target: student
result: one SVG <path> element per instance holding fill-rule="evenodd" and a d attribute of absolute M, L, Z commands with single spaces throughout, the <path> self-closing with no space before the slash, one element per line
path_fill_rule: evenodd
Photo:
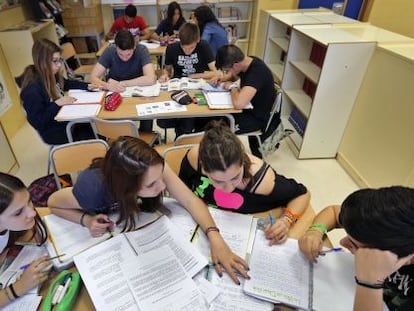
<path fill-rule="evenodd" d="M 48 204 L 54 214 L 87 227 L 92 236 L 102 236 L 112 224 L 107 214 L 116 211 L 120 213 L 118 223 L 124 223 L 124 230 L 130 230 L 135 227 L 134 218 L 142 211 L 153 211 L 162 204 L 162 197 L 165 189 L 182 205 L 189 211 L 195 220 L 207 234 L 210 241 L 212 259 L 215 264 L 217 273 L 221 274 L 223 267 L 232 277 L 237 282 L 233 269 L 238 270 L 245 278 L 247 265 L 245 261 L 231 252 L 219 233 L 207 208 L 181 181 L 159 154 L 154 149 L 138 138 L 122 136 L 114 142 L 104 158 L 94 162 L 91 168 L 84 171 L 79 175 L 74 187 L 61 189 L 50 196 Z"/>
<path fill-rule="evenodd" d="M 71 89 L 88 89 L 88 84 L 82 81 L 68 80 L 64 79 L 62 75 L 63 60 L 61 56 L 61 48 L 53 42 L 47 39 L 40 39 L 34 43 L 32 48 L 33 64 L 26 67 L 23 74 L 15 80 L 21 88 L 20 96 L 27 116 L 28 121 L 38 133 L 44 142 L 51 145 L 63 144 L 68 142 L 66 131 L 67 122 L 59 122 L 54 119 L 60 110 L 61 106 L 76 103 L 76 99 L 72 97 L 64 95 L 64 91 Z M 74 126 L 73 133 L 74 140 L 90 139 L 95 137 L 89 124 L 79 124 Z"/>
<path fill-rule="evenodd" d="M 238 138 L 224 122 L 212 121 L 207 126 L 204 136 L 199 145 L 190 149 L 182 161 L 179 176 L 184 183 L 207 204 L 239 213 L 256 213 L 270 210 L 277 207 L 286 207 L 281 218 L 277 220 L 273 226 L 267 228 L 265 234 L 271 245 L 285 242 L 289 230 L 309 205 L 310 195 L 304 186 L 293 179 L 289 179 L 279 174 L 268 164 L 256 157 L 245 152 L 242 142 Z"/>
<path fill-rule="evenodd" d="M 259 130 L 263 130 L 268 121 L 271 109 L 275 99 L 276 95 L 273 76 L 270 70 L 262 60 L 253 56 L 245 56 L 241 50 L 235 45 L 227 45 L 220 48 L 216 56 L 216 67 L 226 73 L 224 76 L 212 80 L 211 83 L 224 82 L 224 87 L 230 90 L 233 104 L 236 109 L 243 109 L 243 113 L 233 114 L 236 125 L 236 134 L 240 134 Z M 261 159 L 262 156 L 259 150 L 259 143 L 256 136 L 248 136 L 249 144 L 252 154 Z M 251 102 L 253 109 L 246 109 Z M 239 80 L 239 84 L 233 82 Z"/>
<path fill-rule="evenodd" d="M 29 193 L 21 180 L 8 174 L 0 172 L 0 257 L 5 258 L 9 246 L 13 245 L 17 238 L 22 235 L 28 230 L 32 230 L 40 245 L 46 241 L 47 237 L 46 229 L 33 207 L 31 202 Z M 48 274 L 51 267 L 49 262 L 46 256 L 32 261 L 28 268 L 24 270 L 20 278 L 13 283 L 8 285 L 0 290 L 0 307 L 4 306 L 8 303 L 16 299 L 42 283 L 48 278 Z"/>
<path fill-rule="evenodd" d="M 178 37 L 178 32 L 180 28 L 185 22 L 183 15 L 182 10 L 179 4 L 175 1 L 168 3 L 167 12 L 167 17 L 160 22 L 155 31 L 151 36 L 152 39 L 157 40 L 165 39 L 174 38 Z"/>
<path fill-rule="evenodd" d="M 141 16 L 137 16 L 137 9 L 135 5 L 130 4 L 126 6 L 124 16 L 118 17 L 113 23 L 109 31 L 105 36 L 106 40 L 113 39 L 117 33 L 121 30 L 126 30 L 130 31 L 137 41 L 149 39 L 151 34 L 145 21 Z"/>
<path fill-rule="evenodd" d="M 354 310 L 383 310 L 383 299 L 390 311 L 405 311 L 414 310 L 414 189 L 400 186 L 394 186 L 377 189 L 364 189 L 356 191 L 347 197 L 341 206 L 328 206 L 316 216 L 313 223 L 305 234 L 299 239 L 299 247 L 309 260 L 316 262 L 316 260 L 321 253 L 323 237 L 327 231 L 337 228 L 344 228 L 348 235 L 339 242 L 355 255 L 355 276 L 357 284 L 354 303 Z"/>
<path fill-rule="evenodd" d="M 103 88 L 115 92 L 124 92 L 127 86 L 143 86 L 155 84 L 156 78 L 155 71 L 148 50 L 145 46 L 135 43 L 133 36 L 128 30 L 120 30 L 115 37 L 115 45 L 110 45 L 101 56 L 91 72 L 91 82 Z M 140 121 L 140 131 L 152 132 L 152 120 Z M 103 80 L 107 73 L 107 82 Z"/>
<path fill-rule="evenodd" d="M 215 56 L 219 48 L 229 43 L 226 30 L 223 27 L 219 22 L 210 7 L 204 5 L 197 7 L 194 11 L 193 18 L 192 20 L 199 26 L 201 35 L 201 39 L 208 42 L 213 52 L 214 57 Z"/>
<path fill-rule="evenodd" d="M 171 78 L 180 78 L 185 77 L 210 79 L 218 74 L 217 73 L 214 62 L 214 57 L 207 42 L 200 40 L 200 34 L 198 26 L 192 23 L 186 23 L 180 28 L 179 35 L 180 41 L 168 46 L 166 50 L 165 67 L 165 72 L 160 78 L 160 82 L 164 82 Z M 186 133 L 191 133 L 194 127 L 194 120 L 188 119 L 164 120 L 158 120 L 158 125 L 165 127 L 171 127 L 175 125 L 176 137 Z"/>

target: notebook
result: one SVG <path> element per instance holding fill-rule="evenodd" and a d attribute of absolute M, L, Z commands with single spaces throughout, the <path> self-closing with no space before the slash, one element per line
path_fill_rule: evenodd
<path fill-rule="evenodd" d="M 210 109 L 234 109 L 233 105 L 230 92 L 228 91 L 203 91 L 203 93 L 207 101 L 207 103 Z"/>
<path fill-rule="evenodd" d="M 140 86 L 126 87 L 125 91 L 121 93 L 121 96 L 125 98 L 130 97 L 154 97 L 159 95 L 160 93 L 160 86 L 161 86 L 159 82 L 156 82 L 155 84 L 148 86 Z"/>
<path fill-rule="evenodd" d="M 69 105 L 65 105 L 61 107 L 58 113 L 55 117 L 55 120 L 60 121 L 68 121 L 77 119 L 90 118 L 95 117 L 99 112 L 101 108 L 101 104 L 71 104 Z"/>
<path fill-rule="evenodd" d="M 76 89 L 72 89 L 68 91 L 68 96 L 73 97 L 77 99 L 75 103 L 78 104 L 88 104 L 101 103 L 106 92 L 102 91 L 89 91 Z"/>

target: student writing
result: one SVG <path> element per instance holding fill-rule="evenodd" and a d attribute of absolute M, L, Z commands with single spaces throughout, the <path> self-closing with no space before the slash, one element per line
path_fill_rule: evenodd
<path fill-rule="evenodd" d="M 242 276 L 248 277 L 246 271 L 247 265 L 245 261 L 232 252 L 222 238 L 205 204 L 190 191 L 155 150 L 138 138 L 124 136 L 117 139 L 108 150 L 104 159 L 97 160 L 90 169 L 85 170 L 80 174 L 74 187 L 61 189 L 50 196 L 48 204 L 54 214 L 88 227 L 92 236 L 102 236 L 111 225 L 111 223 L 101 222 L 100 219 L 109 220 L 107 214 L 116 211 L 120 215 L 117 222 L 124 224 L 124 230 L 132 230 L 135 226 L 135 218 L 142 211 L 152 211 L 161 205 L 164 190 L 166 190 L 185 208 L 189 211 L 195 220 L 207 234 L 210 242 L 212 259 L 215 264 L 217 272 L 221 274 L 223 267 L 237 283 L 237 278 L 233 270 L 240 272 Z"/>
<path fill-rule="evenodd" d="M 354 310 L 358 311 L 362 310 L 383 311 L 383 300 L 391 311 L 406 311 L 414 309 L 414 189 L 400 186 L 393 186 L 376 189 L 364 189 L 354 192 L 345 199 L 341 206 L 337 205 L 329 206 L 322 210 L 315 218 L 313 223 L 308 230 L 299 240 L 299 247 L 309 260 L 314 261 L 321 255 L 322 245 L 322 240 L 326 232 L 335 228 L 344 228 L 348 235 L 339 242 L 354 254 L 355 280 L 357 284 L 354 303 Z"/>
<path fill-rule="evenodd" d="M 186 22 L 183 16 L 182 10 L 179 4 L 175 1 L 168 3 L 167 12 L 167 17 L 161 21 L 154 32 L 151 36 L 152 39 L 159 40 L 165 40 L 171 38 L 176 38 L 179 30 L 181 26 Z"/>
<path fill-rule="evenodd" d="M 4 258 L 9 246 L 13 244 L 19 236 L 23 235 L 27 230 L 31 230 L 38 241 L 39 245 L 44 243 L 47 239 L 47 235 L 45 227 L 34 209 L 30 199 L 30 195 L 22 181 L 16 177 L 5 173 L 0 172 L 0 256 Z M 24 270 L 20 278 L 11 284 L 3 284 L 0 290 L 0 307 L 4 306 L 8 303 L 18 298 L 45 281 L 48 277 L 49 271 L 51 267 L 47 257 L 41 257 L 28 265 Z"/>
<path fill-rule="evenodd" d="M 253 213 L 267 211 L 279 207 L 286 207 L 281 218 L 277 219 L 274 224 L 266 228 L 265 234 L 271 245 L 285 242 L 289 230 L 309 205 L 310 195 L 306 188 L 301 184 L 292 179 L 287 178 L 279 174 L 264 161 L 246 152 L 240 140 L 228 127 L 221 122 L 213 121 L 208 124 L 203 138 L 199 145 L 191 149 L 182 160 L 179 176 L 189 188 L 193 190 L 203 201 L 210 205 L 240 213 Z"/>

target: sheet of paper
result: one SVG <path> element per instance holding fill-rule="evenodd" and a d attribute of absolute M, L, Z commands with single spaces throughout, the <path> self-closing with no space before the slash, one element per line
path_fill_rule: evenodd
<path fill-rule="evenodd" d="M 328 253 L 324 256 L 320 256 L 317 263 L 313 265 L 313 309 L 319 311 L 328 310 L 335 306 L 335 311 L 345 311 L 353 309 L 354 296 L 356 288 L 356 284 L 354 280 L 354 259 L 351 253 L 344 251 L 342 252 Z"/>
<path fill-rule="evenodd" d="M 74 261 L 79 272 L 97 311 L 113 311 L 117 310 L 130 311 L 137 311 L 137 305 L 131 291 L 128 286 L 126 278 L 122 270 L 121 265 L 132 258 L 136 258 L 136 254 L 131 247 L 124 235 L 122 234 L 97 245 L 74 257 Z"/>
<path fill-rule="evenodd" d="M 204 94 L 207 100 L 208 105 L 210 109 L 230 109 L 234 108 L 233 105 L 231 97 L 230 92 L 226 91 L 220 92 L 215 91 L 213 92 L 204 92 Z"/>
<path fill-rule="evenodd" d="M 300 252 L 297 240 L 289 239 L 284 244 L 273 246 L 269 246 L 269 242 L 265 237 L 263 231 L 259 230 L 257 231 L 249 264 L 250 269 L 249 274 L 251 279 L 246 281 L 244 285 L 244 291 L 256 297 L 275 302 L 282 302 L 286 304 L 296 306 L 303 309 L 307 309 L 309 305 L 309 292 L 310 264 L 304 255 Z"/>
<path fill-rule="evenodd" d="M 249 245 L 252 244 L 248 242 L 253 239 L 256 231 L 255 222 L 253 222 L 253 217 L 249 215 L 234 213 L 213 208 L 209 208 L 211 214 L 217 226 L 220 230 L 221 235 L 233 252 L 245 259 L 246 254 L 250 252 Z M 209 257 L 210 253 L 209 243 L 207 238 L 200 228 L 197 233 L 197 235 L 194 240 L 194 244 L 204 256 Z"/>
<path fill-rule="evenodd" d="M 62 121 L 72 120 L 75 119 L 90 118 L 96 116 L 99 112 L 101 108 L 100 104 L 72 104 L 68 105 L 65 105 L 61 107 L 58 113 L 55 117 L 55 120 Z"/>
<path fill-rule="evenodd" d="M 83 90 L 73 89 L 68 91 L 68 95 L 77 99 L 76 104 L 84 104 L 101 103 L 103 97 L 105 93 L 104 91 L 98 91 L 94 92 Z"/>
<path fill-rule="evenodd" d="M 203 296 L 206 303 L 209 306 L 213 301 L 220 293 L 220 289 L 218 287 L 214 285 L 203 276 L 201 276 L 197 275 L 197 276 L 193 278 Z"/>
<path fill-rule="evenodd" d="M 165 245 L 145 253 L 131 258 L 122 264 L 122 268 L 127 279 L 127 282 L 141 311 L 188 310 L 207 310 L 201 293 L 193 280 L 189 277 L 176 256 L 169 246 Z"/>
<path fill-rule="evenodd" d="M 181 105 L 174 101 L 170 100 L 171 101 L 158 102 L 143 104 L 136 105 L 137 112 L 138 116 L 143 116 L 157 114 L 182 112 L 187 111 L 187 107 L 183 105 Z"/>
<path fill-rule="evenodd" d="M 209 311 L 231 311 L 235 310 L 240 311 L 249 311 L 253 310 L 268 311 L 272 311 L 274 307 L 273 303 L 261 300 L 247 295 L 243 292 L 243 288 L 244 280 L 241 276 L 239 279 L 242 285 L 236 285 L 232 279 L 231 279 L 227 273 L 224 273 L 221 279 L 215 271 L 211 271 L 209 274 L 209 280 L 215 287 L 219 289 L 219 294 L 217 298 L 212 302 L 210 306 Z"/>
<path fill-rule="evenodd" d="M 155 49 L 159 47 L 160 47 L 160 43 L 159 42 L 155 42 L 151 41 L 151 42 L 147 40 L 143 40 L 138 43 L 141 44 L 145 46 L 149 49 Z M 143 2 L 145 2 L 144 0 Z"/>
<path fill-rule="evenodd" d="M 157 249 L 164 245 L 168 245 L 173 251 L 187 272 L 192 277 L 195 275 L 208 264 L 207 259 L 181 234 L 179 230 L 166 216 L 162 216 L 162 217 L 150 225 L 143 228 L 137 231 L 129 232 L 125 233 L 125 235 L 132 246 L 138 254 L 142 254 L 154 249 Z"/>
<path fill-rule="evenodd" d="M 67 254 L 58 259 L 62 262 L 72 260 L 73 256 L 88 248 L 101 242 L 109 238 L 110 237 L 109 233 L 97 238 L 92 237 L 89 231 L 89 229 L 78 224 L 52 214 L 43 217 L 49 233 L 49 237 L 54 245 L 55 249 L 58 254 Z"/>
<path fill-rule="evenodd" d="M 167 85 L 167 90 L 169 91 L 186 90 L 190 90 L 201 89 L 205 86 L 207 82 L 203 79 L 196 79 L 185 77 L 181 77 L 183 78 L 175 78 L 171 79 L 166 83 Z"/>
<path fill-rule="evenodd" d="M 160 84 L 161 83 L 157 82 L 153 85 L 147 86 L 140 86 L 126 87 L 126 89 L 124 92 L 120 93 L 122 97 L 154 97 L 159 95 L 160 93 Z"/>
<path fill-rule="evenodd" d="M 138 216 L 138 217 L 135 218 L 135 230 L 139 229 L 153 222 L 163 215 L 162 214 L 158 212 L 151 213 L 147 212 L 140 212 Z M 120 223 L 113 228 L 113 233 L 115 234 L 119 234 L 122 232 L 123 228 L 123 223 Z M 115 213 L 108 216 L 114 223 L 116 223 L 119 217 L 119 214 Z"/>
<path fill-rule="evenodd" d="M 13 301 L 0 309 L 3 311 L 36 311 L 38 308 L 40 304 L 42 297 L 34 294 L 27 294 L 25 295 L 20 297 L 20 298 Z"/>
<path fill-rule="evenodd" d="M 197 226 L 197 224 L 188 211 L 175 200 L 166 198 L 165 197 L 164 202 L 165 207 L 169 209 L 171 213 L 168 216 L 172 223 L 174 223 L 178 229 L 182 232 L 185 239 L 190 240 Z"/>

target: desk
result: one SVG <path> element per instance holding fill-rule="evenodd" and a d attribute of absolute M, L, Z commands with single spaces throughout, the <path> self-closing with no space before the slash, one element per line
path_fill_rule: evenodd
<path fill-rule="evenodd" d="M 294 226 L 289 233 L 290 238 L 299 238 L 308 228 L 312 222 L 315 215 L 313 208 L 309 205 L 301 217 Z M 77 300 L 73 307 L 73 311 L 80 311 L 95 310 L 94 306 L 86 289 L 85 286 L 82 286 Z M 50 278 L 45 282 L 41 289 L 40 293 L 43 297 L 46 296 L 49 287 L 53 280 L 57 275 L 57 273 Z M 48 215 L 51 211 L 47 208 L 37 208 L 37 211 L 40 216 Z M 276 218 L 281 214 L 282 210 L 280 208 L 276 208 L 271 211 Z M 254 214 L 255 216 L 268 218 L 269 212 L 263 212 Z M 326 240 L 324 244 L 326 246 L 331 247 L 330 241 Z M 286 307 L 282 307 L 281 310 L 290 311 L 293 309 Z M 75 266 L 70 269 L 72 271 L 76 271 Z M 41 303 L 39 310 L 43 309 Z"/>
<path fill-rule="evenodd" d="M 160 56 L 161 58 L 161 69 L 163 69 L 165 62 L 165 58 L 166 46 L 158 46 L 160 47 L 148 49 L 150 55 L 153 56 Z M 105 41 L 101 46 L 97 52 L 96 51 L 96 56 L 99 58 L 110 44 L 112 44 L 108 41 Z"/>
<path fill-rule="evenodd" d="M 203 105 L 201 106 L 193 104 L 187 105 L 187 112 L 172 113 L 156 114 L 138 117 L 136 107 L 137 104 L 145 104 L 155 102 L 171 100 L 169 92 L 161 92 L 159 96 L 155 97 L 140 97 L 124 98 L 120 106 L 114 111 L 107 111 L 102 109 L 96 117 L 109 120 L 123 119 L 136 120 L 170 119 L 179 117 L 182 118 L 207 117 L 219 117 L 217 116 L 226 117 L 230 123 L 230 127 L 234 132 L 235 125 L 235 121 L 232 115 L 234 113 L 241 113 L 243 110 L 229 109 L 209 109 L 207 105 Z"/>

